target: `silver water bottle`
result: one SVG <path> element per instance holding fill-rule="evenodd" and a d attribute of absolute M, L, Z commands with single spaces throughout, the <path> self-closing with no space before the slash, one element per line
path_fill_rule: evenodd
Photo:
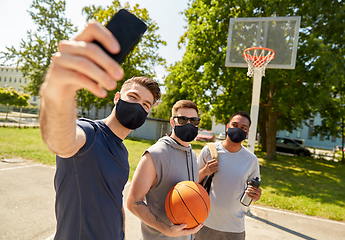
<path fill-rule="evenodd" d="M 260 184 L 259 177 L 254 178 L 256 179 L 252 178 L 250 182 L 247 186 L 240 200 L 241 203 L 245 206 L 249 206 L 251 204 L 252 200 L 253 199 L 249 197 L 246 192 L 247 189 L 250 185 L 254 187 L 259 188 Z"/>

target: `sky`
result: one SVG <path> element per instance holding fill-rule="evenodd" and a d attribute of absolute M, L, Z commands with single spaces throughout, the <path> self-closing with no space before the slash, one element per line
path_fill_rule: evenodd
<path fill-rule="evenodd" d="M 128 1 L 119 0 L 123 6 L 125 2 L 129 2 L 131 6 L 139 4 L 141 8 L 147 8 L 150 18 L 156 22 L 160 29 L 157 32 L 163 40 L 167 42 L 167 46 L 161 46 L 158 51 L 160 55 L 167 60 L 168 66 L 182 59 L 184 49 L 179 50 L 177 46 L 180 36 L 184 34 L 185 30 L 183 27 L 187 25 L 183 15 L 178 13 L 187 8 L 188 0 L 126 0 Z M 33 22 L 27 10 L 30 10 L 31 0 L 2 0 L 0 4 L 0 21 L 1 25 L 0 36 L 0 51 L 6 51 L 5 46 L 9 47 L 13 46 L 18 49 L 21 39 L 27 40 L 26 34 L 28 30 L 34 30 L 38 27 Z M 66 0 L 66 12 L 65 17 L 70 19 L 73 24 L 78 27 L 79 31 L 84 28 L 86 21 L 86 16 L 83 16 L 81 12 L 83 7 L 93 5 L 105 7 L 111 5 L 112 0 Z M 158 66 L 155 69 L 158 79 L 167 74 L 162 66 Z"/>

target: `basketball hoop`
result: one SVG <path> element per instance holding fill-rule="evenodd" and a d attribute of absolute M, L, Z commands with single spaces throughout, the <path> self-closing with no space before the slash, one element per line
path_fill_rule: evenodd
<path fill-rule="evenodd" d="M 254 69 L 258 69 L 261 74 L 261 76 L 265 76 L 265 69 L 267 65 L 270 61 L 274 59 L 275 55 L 275 53 L 272 49 L 260 47 L 254 47 L 250 48 L 244 49 L 243 56 L 245 60 L 248 64 L 248 69 L 247 76 L 252 77 L 254 76 Z"/>

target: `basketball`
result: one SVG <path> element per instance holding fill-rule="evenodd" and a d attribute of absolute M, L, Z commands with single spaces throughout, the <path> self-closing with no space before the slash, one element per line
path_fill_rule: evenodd
<path fill-rule="evenodd" d="M 199 184 L 195 182 L 191 181 L 183 181 L 176 184 L 169 192 L 166 198 L 165 205 L 165 210 L 168 217 L 170 221 L 174 224 L 179 224 L 186 223 L 188 228 L 193 228 L 205 221 L 209 213 L 210 209 L 210 200 L 208 194 L 204 188 Z"/>

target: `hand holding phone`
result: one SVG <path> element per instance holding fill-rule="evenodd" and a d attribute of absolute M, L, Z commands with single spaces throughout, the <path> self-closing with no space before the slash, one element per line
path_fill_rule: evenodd
<path fill-rule="evenodd" d="M 135 47 L 147 29 L 146 24 L 141 20 L 131 13 L 124 9 L 120 9 L 106 25 L 106 27 L 115 37 L 120 44 L 121 50 L 119 54 L 113 54 L 107 51 L 99 42 L 95 41 L 95 43 L 99 45 L 104 51 L 116 61 L 120 64 L 134 47 Z"/>

